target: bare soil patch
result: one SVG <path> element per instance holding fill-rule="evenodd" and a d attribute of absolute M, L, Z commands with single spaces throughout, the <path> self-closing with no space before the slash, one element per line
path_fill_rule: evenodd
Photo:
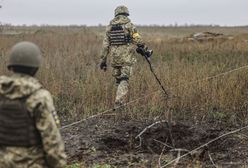
<path fill-rule="evenodd" d="M 207 123 L 199 125 L 193 125 L 190 123 L 174 123 L 170 125 L 163 123 L 158 124 L 146 130 L 139 138 L 135 138 L 143 129 L 155 122 L 153 121 L 119 120 L 118 122 L 111 118 L 96 119 L 91 119 L 74 127 L 62 130 L 62 134 L 64 138 L 66 146 L 66 150 L 69 157 L 69 162 L 83 162 L 88 166 L 89 166 L 95 163 L 106 163 L 118 167 L 158 167 L 159 163 L 162 167 L 171 160 L 177 158 L 179 149 L 181 152 L 182 155 L 198 147 L 223 134 L 236 129 L 219 124 L 215 125 L 211 123 Z M 248 163 L 248 146 L 247 142 L 248 138 L 248 131 L 246 130 L 241 131 L 241 132 L 224 137 L 195 152 L 190 155 L 180 159 L 177 165 L 179 167 L 192 166 L 197 164 L 206 167 L 214 167 L 214 165 L 225 167 L 242 167 Z"/>

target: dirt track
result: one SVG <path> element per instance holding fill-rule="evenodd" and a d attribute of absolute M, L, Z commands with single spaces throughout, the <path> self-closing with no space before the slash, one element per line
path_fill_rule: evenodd
<path fill-rule="evenodd" d="M 91 119 L 74 127 L 63 130 L 62 133 L 66 144 L 66 148 L 69 158 L 69 162 L 83 161 L 88 167 L 94 163 L 106 163 L 118 167 L 158 167 L 159 164 L 164 165 L 171 160 L 177 158 L 178 154 L 178 149 L 182 149 L 181 155 L 196 148 L 225 133 L 235 129 L 209 123 L 208 124 L 194 125 L 183 123 L 174 123 L 170 126 L 166 123 L 157 124 L 144 132 L 141 136 L 141 142 L 139 138 L 134 138 L 145 128 L 156 121 L 136 121 L 132 120 L 126 121 L 122 120 L 117 122 L 110 118 L 101 119 Z M 248 146 L 247 142 L 248 138 L 248 131 L 244 129 L 244 131 L 224 137 L 184 158 L 179 160 L 177 167 L 194 167 L 194 165 L 199 164 L 205 167 L 214 167 L 214 164 L 223 167 L 241 167 L 248 164 Z M 161 154 L 163 150 L 163 156 Z"/>

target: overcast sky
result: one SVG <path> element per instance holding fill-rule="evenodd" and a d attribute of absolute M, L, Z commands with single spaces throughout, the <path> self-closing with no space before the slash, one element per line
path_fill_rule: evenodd
<path fill-rule="evenodd" d="M 191 24 L 202 24 L 206 25 L 213 24 L 227 26 L 248 25 L 248 0 L 0 0 L 0 4 L 2 7 L 0 10 L 0 22 L 15 24 L 25 24 L 30 25 L 35 24 L 70 25 L 68 24 L 87 25 L 96 25 L 101 24 L 106 25 L 113 16 L 115 7 L 119 5 L 127 5 L 130 11 L 130 17 L 135 24 L 144 25 L 158 24 L 159 25 L 168 25 L 177 23 L 178 25 Z"/>

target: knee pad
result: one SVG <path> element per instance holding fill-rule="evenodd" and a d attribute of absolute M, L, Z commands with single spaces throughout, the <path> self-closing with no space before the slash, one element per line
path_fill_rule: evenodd
<path fill-rule="evenodd" d="M 120 78 L 116 78 L 116 84 L 119 85 L 121 81 L 128 81 L 130 79 L 127 77 L 122 77 Z"/>
<path fill-rule="evenodd" d="M 121 81 L 124 81 L 122 80 L 128 81 L 129 79 L 129 77 L 125 76 L 118 79 Z"/>

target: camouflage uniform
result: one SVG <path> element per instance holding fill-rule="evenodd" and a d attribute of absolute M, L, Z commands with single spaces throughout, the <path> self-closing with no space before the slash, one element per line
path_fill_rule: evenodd
<path fill-rule="evenodd" d="M 42 142 L 41 146 L 24 147 L 4 146 L 0 146 L 0 168 L 47 168 L 45 167 L 54 168 L 61 168 L 65 166 L 66 162 L 66 156 L 64 150 L 64 145 L 61 138 L 58 127 L 59 121 L 56 112 L 54 108 L 53 101 L 51 95 L 47 90 L 43 89 L 40 83 L 34 78 L 30 76 L 22 74 L 15 74 L 11 77 L 3 76 L 0 77 L 0 95 L 12 100 L 21 98 L 27 96 L 28 97 L 25 103 L 28 110 L 35 121 L 36 127 L 39 132 L 41 136 Z"/>
<path fill-rule="evenodd" d="M 63 142 L 58 127 L 60 123 L 56 112 L 54 106 L 51 94 L 47 90 L 43 89 L 41 84 L 33 77 L 39 68 L 42 60 L 41 52 L 37 46 L 30 42 L 20 42 L 13 47 L 10 53 L 10 57 L 8 65 L 8 69 L 13 72 L 13 76 L 0 76 L 0 168 L 63 168 L 66 164 L 66 157 Z"/>
<path fill-rule="evenodd" d="M 124 101 L 126 95 L 127 95 L 129 86 L 128 81 L 130 77 L 132 74 L 132 67 L 136 61 L 135 56 L 134 58 L 135 53 L 134 46 L 131 44 L 141 44 L 142 42 L 141 38 L 135 27 L 131 22 L 127 15 L 121 15 L 123 14 L 118 15 L 118 13 L 122 13 L 121 9 L 127 10 L 126 6 L 121 6 L 116 8 L 116 15 L 115 17 L 106 28 L 106 34 L 103 41 L 103 46 L 101 54 L 101 61 L 105 63 L 107 62 L 107 58 L 109 55 L 112 59 L 111 61 L 111 65 L 113 68 L 113 75 L 116 79 L 117 89 L 115 103 L 118 104 L 122 104 Z M 129 41 L 125 44 L 117 45 L 113 45 L 111 42 L 111 32 L 114 26 L 117 26 L 115 25 L 119 25 L 123 28 L 125 36 L 126 36 L 130 37 L 130 41 Z M 128 10 L 126 13 L 129 15 Z"/>

